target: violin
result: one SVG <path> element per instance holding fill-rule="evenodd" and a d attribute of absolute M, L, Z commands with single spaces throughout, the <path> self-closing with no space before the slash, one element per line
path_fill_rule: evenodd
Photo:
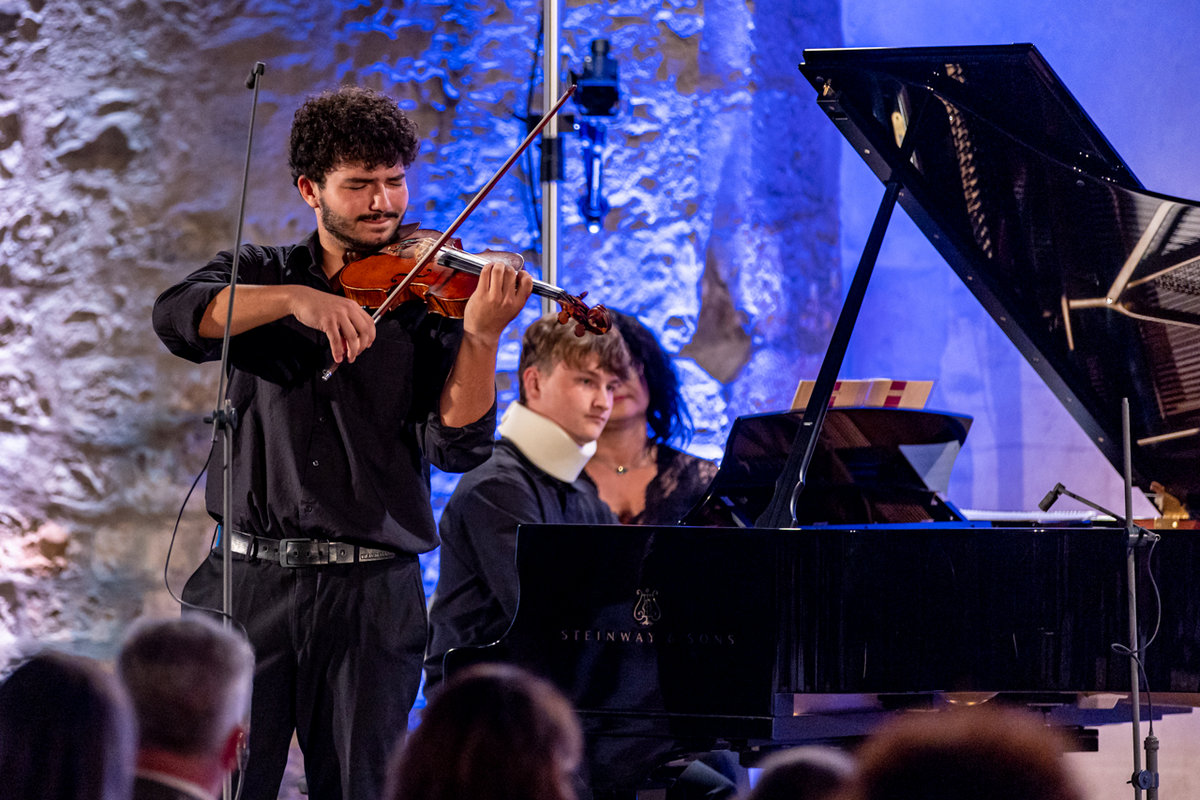
<path fill-rule="evenodd" d="M 430 312 L 451 318 L 462 318 L 467 301 L 476 288 L 481 270 L 488 262 L 498 262 L 521 270 L 525 260 L 517 253 L 490 250 L 475 254 L 466 252 L 458 238 L 447 238 L 431 258 L 427 252 L 445 237 L 440 231 L 420 228 L 414 224 L 404 231 L 398 241 L 364 257 L 348 254 L 348 261 L 333 279 L 334 286 L 345 296 L 367 309 L 374 309 L 376 318 L 406 301 L 418 299 L 423 301 Z M 576 335 L 606 333 L 612 326 L 608 310 L 602 304 L 590 308 L 582 301 L 587 292 L 574 296 L 553 285 L 533 279 L 533 292 L 559 303 L 559 323 L 576 322 Z M 393 290 L 403 282 L 405 286 L 398 292 Z"/>

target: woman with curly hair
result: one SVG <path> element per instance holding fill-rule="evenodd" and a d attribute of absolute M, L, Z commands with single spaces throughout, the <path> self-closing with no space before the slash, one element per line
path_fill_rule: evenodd
<path fill-rule="evenodd" d="M 700 498 L 717 470 L 717 465 L 674 448 L 668 442 L 685 442 L 692 434 L 692 422 L 679 388 L 679 381 L 670 358 L 651 331 L 633 315 L 614 311 L 613 318 L 630 351 L 632 368 L 613 396 L 613 409 L 586 470 L 604 500 L 624 524 L 677 524 Z"/>

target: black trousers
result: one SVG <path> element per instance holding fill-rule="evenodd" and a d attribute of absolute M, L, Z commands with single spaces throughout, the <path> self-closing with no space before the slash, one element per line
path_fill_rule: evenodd
<path fill-rule="evenodd" d="M 234 618 L 244 626 L 257 655 L 243 800 L 273 800 L 277 799 L 294 730 L 303 752 L 309 796 L 312 800 L 374 800 L 381 793 L 390 751 L 404 732 L 418 690 L 428 627 L 420 566 L 415 555 L 372 563 L 286 568 L 277 563 L 234 556 L 231 573 Z M 183 595 L 187 602 L 220 610 L 222 597 L 221 554 L 215 549 L 188 580 Z"/>

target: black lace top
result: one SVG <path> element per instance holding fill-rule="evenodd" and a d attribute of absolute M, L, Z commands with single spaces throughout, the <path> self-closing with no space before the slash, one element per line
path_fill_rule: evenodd
<path fill-rule="evenodd" d="M 675 525 L 699 501 L 718 468 L 716 463 L 697 457 L 664 445 L 657 445 L 657 473 L 646 488 L 644 510 L 633 518 L 620 520 L 628 524 L 651 525 Z"/>

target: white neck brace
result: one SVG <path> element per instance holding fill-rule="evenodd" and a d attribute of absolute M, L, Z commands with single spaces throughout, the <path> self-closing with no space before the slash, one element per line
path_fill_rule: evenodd
<path fill-rule="evenodd" d="M 515 444 L 525 457 L 540 469 L 557 479 L 569 483 L 574 482 L 596 450 L 596 441 L 580 446 L 555 422 L 517 402 L 512 402 L 505 411 L 498 427 L 498 433 Z"/>

